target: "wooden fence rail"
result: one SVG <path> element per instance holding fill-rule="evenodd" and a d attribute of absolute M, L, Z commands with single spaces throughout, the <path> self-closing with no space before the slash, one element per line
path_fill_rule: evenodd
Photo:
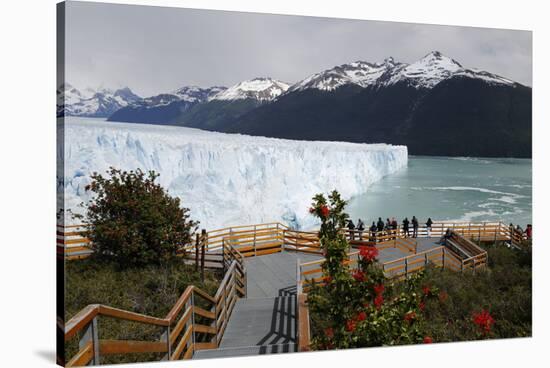
<path fill-rule="evenodd" d="M 228 239 L 234 248 L 239 250 L 246 257 L 257 255 L 268 254 L 279 251 L 288 250 L 321 254 L 321 249 L 317 232 L 292 230 L 280 223 L 275 222 L 261 224 L 237 226 L 209 231 L 205 233 L 206 238 L 204 250 L 208 257 L 223 249 L 223 239 Z M 525 234 L 501 222 L 481 222 L 477 223 L 459 222 L 434 222 L 430 230 L 424 224 L 420 225 L 417 231 L 417 237 L 421 238 L 430 237 L 442 237 L 448 229 L 464 237 L 478 242 L 485 241 L 508 241 L 515 245 L 521 244 L 526 238 Z M 85 225 L 57 226 L 57 238 L 58 254 L 63 256 L 68 260 L 86 258 L 92 253 L 90 241 L 81 235 L 85 229 Z M 398 245 L 401 249 L 415 247 L 415 238 L 406 235 L 401 226 L 400 228 L 374 232 L 344 229 L 341 230 L 352 246 L 385 243 L 401 239 Z M 191 243 L 182 246 L 181 252 L 189 254 L 197 250 L 196 244 Z M 219 259 L 214 256 L 211 262 L 220 263 Z"/>
<path fill-rule="evenodd" d="M 70 319 L 64 326 L 65 341 L 79 337 L 79 351 L 67 362 L 66 366 L 99 365 L 101 356 L 116 354 L 147 353 L 164 353 L 164 360 L 190 359 L 196 350 L 217 348 L 238 298 L 246 296 L 246 272 L 243 255 L 228 243 L 223 242 L 226 256 L 224 262 L 227 266 L 224 276 L 214 296 L 193 285 L 188 286 L 165 317 L 161 318 L 154 317 L 97 304 L 87 306 Z M 157 341 L 99 340 L 98 317 L 105 317 L 134 322 L 157 327 L 163 330 Z"/>

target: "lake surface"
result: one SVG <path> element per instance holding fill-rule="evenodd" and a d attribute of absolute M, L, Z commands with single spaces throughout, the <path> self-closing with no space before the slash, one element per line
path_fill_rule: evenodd
<path fill-rule="evenodd" d="M 532 159 L 420 157 L 410 156 L 408 167 L 373 184 L 365 194 L 352 198 L 347 208 L 354 221 L 361 217 L 366 224 L 370 224 L 380 216 L 384 219 L 394 216 L 400 220 L 406 216 L 410 219 L 414 214 L 423 223 L 430 217 L 435 220 L 492 221 L 519 224 L 524 228 L 527 223 L 532 223 Z"/>

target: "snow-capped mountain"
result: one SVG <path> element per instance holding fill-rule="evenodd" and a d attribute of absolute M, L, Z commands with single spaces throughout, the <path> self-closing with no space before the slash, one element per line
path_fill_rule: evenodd
<path fill-rule="evenodd" d="M 409 152 L 416 155 L 518 157 L 531 157 L 531 88 L 486 71 L 468 68 L 435 50 L 412 64 L 401 63 L 389 58 L 381 63 L 356 62 L 341 65 L 313 75 L 291 86 L 288 91 L 271 102 L 213 128 L 224 132 L 302 140 L 331 140 L 370 143 L 382 142 L 407 145 Z"/>
<path fill-rule="evenodd" d="M 57 116 L 64 116 L 108 117 L 116 111 L 140 99 L 140 97 L 134 93 L 127 87 L 115 90 L 111 89 L 101 88 L 95 91 L 88 89 L 81 91 L 66 82 L 58 88 L 57 93 L 58 99 Z"/>
<path fill-rule="evenodd" d="M 356 85 L 362 87 L 377 85 L 389 85 L 401 82 L 405 82 L 418 88 L 432 88 L 442 81 L 455 76 L 461 76 L 482 79 L 491 83 L 514 84 L 511 80 L 480 70 L 466 68 L 453 59 L 444 55 L 437 51 L 433 51 L 411 64 L 396 62 L 391 56 L 381 63 L 372 63 L 361 61 L 341 65 L 315 74 L 291 86 L 289 92 L 309 89 L 311 88 L 326 91 L 332 91 L 344 85 Z"/>
<path fill-rule="evenodd" d="M 444 55 L 437 51 L 433 51 L 425 56 L 421 59 L 409 65 L 405 65 L 382 77 L 381 82 L 387 85 L 396 83 L 402 81 L 406 81 L 411 85 L 421 88 L 432 88 L 442 81 L 455 76 L 460 76 L 483 79 L 488 82 L 494 83 L 513 84 L 514 82 L 505 78 L 483 71 L 464 68 L 460 63 L 453 59 Z"/>
<path fill-rule="evenodd" d="M 273 101 L 276 98 L 288 90 L 289 85 L 283 82 L 270 78 L 257 78 L 249 80 L 243 81 L 217 94 L 210 97 L 209 100 L 230 100 L 251 99 L 263 102 Z"/>
<path fill-rule="evenodd" d="M 404 64 L 394 62 L 394 58 L 390 57 L 380 63 L 371 63 L 363 61 L 358 61 L 347 64 L 340 65 L 324 71 L 315 74 L 293 85 L 289 88 L 289 92 L 309 89 L 312 88 L 327 91 L 332 91 L 344 85 L 352 84 L 364 87 L 375 84 L 385 73 L 390 73 Z"/>
<path fill-rule="evenodd" d="M 195 86 L 184 86 L 174 91 L 140 99 L 113 113 L 108 120 L 112 121 L 127 122 L 149 123 L 170 124 L 182 113 L 188 110 L 195 105 L 206 101 L 213 96 L 227 89 L 226 87 L 216 86 L 208 88 L 203 88 Z"/>
<path fill-rule="evenodd" d="M 203 88 L 195 86 L 184 86 L 174 91 L 141 99 L 129 105 L 129 107 L 138 107 L 153 108 L 161 106 L 165 106 L 175 102 L 181 101 L 194 104 L 206 101 L 209 98 L 225 90 L 227 88 L 216 86 L 209 88 Z"/>

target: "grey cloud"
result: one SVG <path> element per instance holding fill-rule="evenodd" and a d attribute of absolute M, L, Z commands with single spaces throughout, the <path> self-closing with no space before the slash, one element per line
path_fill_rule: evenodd
<path fill-rule="evenodd" d="M 66 65 L 66 79 L 77 87 L 98 86 L 112 87 L 127 86 L 144 96 L 175 89 L 184 85 L 210 86 L 215 85 L 231 85 L 243 80 L 261 76 L 268 76 L 292 83 L 321 70 L 355 60 L 380 61 L 389 56 L 403 62 L 413 62 L 433 50 L 438 50 L 469 67 L 483 69 L 512 79 L 527 85 L 532 85 L 532 33 L 528 31 L 507 30 L 371 21 L 199 10 L 174 8 L 77 2 L 70 1 L 67 6 Z"/>

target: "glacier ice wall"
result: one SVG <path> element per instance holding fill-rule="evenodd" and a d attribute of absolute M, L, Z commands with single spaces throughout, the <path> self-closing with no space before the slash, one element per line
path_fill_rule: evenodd
<path fill-rule="evenodd" d="M 58 152 L 58 156 L 65 155 L 64 179 L 58 178 L 58 187 L 65 195 L 63 207 L 77 213 L 84 212 L 78 204 L 91 198 L 84 188 L 90 181 L 89 177 L 92 172 L 104 173 L 108 168 L 154 170 L 160 173 L 159 182 L 173 195 L 180 197 L 183 206 L 190 208 L 192 217 L 201 222 L 201 227 L 211 229 L 233 225 L 280 221 L 296 228 L 311 228 L 316 220 L 307 212 L 314 194 L 338 189 L 345 199 L 365 192 L 371 183 L 407 165 L 407 147 L 382 144 L 358 144 L 338 142 L 298 141 L 209 132 L 189 128 L 106 122 L 97 119 L 81 118 L 68 118 L 64 126 L 65 144 Z M 67 217 L 66 222 L 73 222 Z"/>

